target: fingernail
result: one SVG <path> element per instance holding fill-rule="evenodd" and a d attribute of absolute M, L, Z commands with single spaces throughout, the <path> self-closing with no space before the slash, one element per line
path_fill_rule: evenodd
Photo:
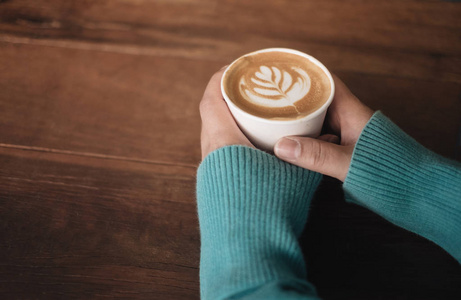
<path fill-rule="evenodd" d="M 226 65 L 224 66 L 220 69 L 220 71 L 228 67 L 230 65 Z"/>
<path fill-rule="evenodd" d="M 282 139 L 278 141 L 275 147 L 274 151 L 277 156 L 284 159 L 293 161 L 298 159 L 301 153 L 301 146 L 300 144 L 297 140 L 289 138 L 282 138 Z"/>

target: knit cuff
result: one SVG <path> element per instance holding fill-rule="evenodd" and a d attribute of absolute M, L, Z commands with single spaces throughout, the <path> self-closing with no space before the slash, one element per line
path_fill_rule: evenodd
<path fill-rule="evenodd" d="M 347 200 L 366 207 L 399 226 L 416 233 L 438 244 L 458 260 L 461 261 L 461 167 L 459 163 L 444 158 L 426 149 L 406 134 L 381 113 L 377 112 L 373 116 L 364 129 L 357 143 L 353 154 L 349 172 L 344 183 L 343 188 L 349 196 Z"/>
<path fill-rule="evenodd" d="M 307 290 L 314 290 L 304 280 L 306 276 L 302 253 L 296 238 L 301 234 L 306 221 L 310 201 L 321 179 L 321 175 L 286 163 L 267 153 L 247 147 L 239 146 L 230 146 L 216 150 L 206 157 L 198 169 L 197 178 L 197 200 L 201 237 L 201 259 L 200 270 L 202 299 L 219 299 L 257 289 L 263 285 L 277 280 L 296 282 Z"/>

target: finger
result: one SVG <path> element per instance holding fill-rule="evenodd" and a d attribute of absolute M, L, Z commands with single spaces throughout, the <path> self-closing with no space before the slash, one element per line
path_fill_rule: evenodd
<path fill-rule="evenodd" d="M 202 99 L 200 103 L 200 114 L 202 121 L 201 139 L 202 159 L 212 151 L 227 145 L 243 145 L 253 147 L 253 146 L 239 128 L 236 123 L 221 93 L 221 80 L 226 67 L 224 67 L 212 76 L 206 88 Z"/>
<path fill-rule="evenodd" d="M 348 171 L 352 155 L 353 147 L 336 145 L 322 140 L 304 137 L 286 137 L 279 140 L 275 146 L 274 151 L 277 157 L 298 166 L 327 175 L 338 179 L 344 181 Z"/>
<path fill-rule="evenodd" d="M 216 126 L 236 126 L 232 116 L 223 98 L 221 91 L 221 80 L 226 67 L 224 67 L 213 75 L 208 84 L 205 90 L 204 94 L 200 103 L 200 113 L 202 121 L 204 127 L 208 127 L 212 128 Z"/>
<path fill-rule="evenodd" d="M 333 101 L 328 110 L 328 124 L 335 134 L 341 135 L 341 143 L 345 145 L 350 145 L 355 143 L 364 127 L 373 114 L 373 110 L 362 103 L 336 75 L 332 74 L 335 84 L 335 95 Z"/>
<path fill-rule="evenodd" d="M 344 114 L 349 114 L 351 110 L 354 106 L 358 100 L 352 93 L 340 78 L 333 74 L 332 75 L 335 85 L 335 93 L 334 98 L 329 108 L 328 113 L 328 118 L 329 124 L 333 131 L 338 134 L 341 132 L 341 128 L 342 118 L 344 121 Z"/>
<path fill-rule="evenodd" d="M 338 136 L 331 134 L 324 134 L 326 135 L 319 136 L 318 139 L 321 140 L 325 141 L 330 143 L 339 144 L 340 140 Z"/>
<path fill-rule="evenodd" d="M 224 72 L 227 67 L 227 65 L 218 70 L 214 75 L 213 73 L 213 75 L 208 83 L 204 93 L 202 101 L 205 100 L 214 99 L 217 97 L 221 97 L 222 99 L 221 90 L 221 85 L 220 85 L 222 77 Z"/>

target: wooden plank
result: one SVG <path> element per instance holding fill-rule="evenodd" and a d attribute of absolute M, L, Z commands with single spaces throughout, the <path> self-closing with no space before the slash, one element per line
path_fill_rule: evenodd
<path fill-rule="evenodd" d="M 194 195 L 195 169 L 61 154 L 0 148 L 0 231 L 3 239 L 0 248 L 0 290 L 3 297 L 39 298 L 76 297 L 92 298 L 98 296 L 163 299 L 198 299 L 198 285 L 199 238 Z"/>
<path fill-rule="evenodd" d="M 246 1 L 218 2 L 211 0 L 201 0 L 151 1 L 147 0 L 129 1 L 123 0 L 75 1 L 43 0 L 17 0 L 3 2 L 0 16 L 3 30 L 11 32 L 33 34 L 35 29 L 39 29 L 42 37 L 58 36 L 97 40 L 115 40 L 130 41 L 140 44 L 159 33 L 170 33 L 179 38 L 197 37 L 228 38 L 240 39 L 239 35 L 279 37 L 293 39 L 311 39 L 329 43 L 333 41 L 346 46 L 374 46 L 410 50 L 418 52 L 430 52 L 459 54 L 461 45 L 451 43 L 455 40 L 459 42 L 459 31 L 461 24 L 459 17 L 461 9 L 456 3 L 409 1 L 396 0 L 381 2 L 360 0 L 348 1 L 333 0 L 329 1 L 290 1 L 290 5 L 276 0 L 268 1 Z"/>
<path fill-rule="evenodd" d="M 290 5 L 282 5 L 280 1 L 258 2 L 237 1 L 227 2 L 205 1 L 104 1 L 78 2 L 20 0 L 0 3 L 0 40 L 8 42 L 47 45 L 124 53 L 187 57 L 197 59 L 229 61 L 244 53 L 261 48 L 279 46 L 296 48 L 314 55 L 327 64 L 341 70 L 425 79 L 442 80 L 461 82 L 461 41 L 459 36 L 461 8 L 454 3 L 408 1 L 290 1 Z"/>
<path fill-rule="evenodd" d="M 219 69 L 220 64 L 213 63 L 205 64 L 201 62 L 174 58 L 143 57 L 88 51 L 4 44 L 1 48 L 0 60 L 2 79 L 0 83 L 0 107 L 2 135 L 0 139 L 0 143 L 23 145 L 148 159 L 160 162 L 165 161 L 191 164 L 195 164 L 200 158 L 199 136 L 200 132 L 200 120 L 198 112 L 198 105 L 206 84 L 213 71 Z"/>
<path fill-rule="evenodd" d="M 361 74 L 339 72 L 340 75 L 358 98 L 375 110 L 381 110 L 406 132 L 419 142 L 433 151 L 450 158 L 461 160 L 459 154 L 459 135 L 461 131 L 461 85 L 453 83 L 448 83 L 426 80 L 404 80 L 396 78 L 381 76 L 365 76 Z"/>
<path fill-rule="evenodd" d="M 0 292 L 3 298 L 37 298 L 44 299 L 118 297 L 134 299 L 198 299 L 199 238 L 194 197 L 195 169 L 54 153 L 4 148 L 0 148 L 0 231 L 2 235 L 0 250 Z M 312 204 L 306 229 L 301 241 L 307 261 L 309 278 L 324 299 L 342 299 L 346 295 L 359 299 L 376 299 L 382 296 L 411 299 L 454 299 L 461 294 L 461 270 L 457 262 L 444 251 L 433 243 L 392 225 L 365 209 L 344 202 L 341 187 L 337 181 L 327 178 L 320 187 Z"/>
<path fill-rule="evenodd" d="M 209 76 L 227 62 L 212 62 L 182 58 L 135 55 L 40 46 L 3 43 L 0 47 L 0 112 L 1 144 L 24 146 L 120 157 L 158 162 L 165 162 L 195 166 L 200 161 L 200 121 L 198 105 Z M 458 98 L 461 92 L 459 84 L 449 82 L 421 80 L 346 72 L 338 69 L 338 73 L 360 98 L 374 109 L 382 109 L 400 125 L 423 144 L 444 155 L 452 156 L 459 125 L 460 105 Z"/>
<path fill-rule="evenodd" d="M 196 42 L 201 46 L 195 47 L 185 43 L 172 48 L 163 43 L 156 45 L 142 45 L 107 43 L 98 43 L 76 40 L 21 37 L 6 34 L 0 35 L 0 42 L 57 47 L 137 55 L 186 58 L 211 62 L 220 62 L 227 65 L 236 58 L 246 53 L 264 48 L 283 47 L 297 49 L 318 58 L 327 66 L 343 71 L 356 72 L 371 74 L 439 81 L 461 82 L 461 60 L 459 56 L 428 53 L 408 53 L 397 50 L 361 48 L 331 44 L 325 44 L 304 40 L 266 38 L 259 36 L 253 36 L 244 41 L 238 40 L 234 42 L 227 41 L 223 42 L 218 39 Z"/>
<path fill-rule="evenodd" d="M 195 169 L 200 159 L 198 103 L 211 73 L 241 54 L 260 48 L 279 46 L 295 48 L 314 55 L 340 76 L 363 101 L 375 109 L 381 109 L 406 131 L 429 148 L 448 157 L 454 157 L 461 112 L 461 37 L 461 8 L 458 4 L 436 1 L 367 0 L 291 1 L 289 5 L 281 1 L 135 0 L 62 1 L 58 0 L 0 0 L 0 262 L 0 292 L 3 298 L 82 298 L 115 297 L 146 299 L 198 299 L 199 236 L 194 197 Z M 434 244 L 389 224 L 364 209 L 344 203 L 339 183 L 328 178 L 317 193 L 311 209 L 308 226 L 301 242 L 307 258 L 309 277 L 324 299 L 343 299 L 345 295 L 356 299 L 399 298 L 412 299 L 458 299 L 461 295 L 461 271 L 456 261 Z"/>

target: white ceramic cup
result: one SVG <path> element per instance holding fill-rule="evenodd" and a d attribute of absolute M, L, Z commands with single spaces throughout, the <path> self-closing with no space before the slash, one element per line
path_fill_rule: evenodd
<path fill-rule="evenodd" d="M 260 149 L 272 152 L 275 145 L 278 140 L 283 137 L 292 135 L 301 136 L 318 137 L 321 131 L 327 110 L 333 99 L 335 90 L 334 82 L 330 73 L 324 65 L 312 56 L 296 50 L 284 48 L 268 48 L 247 54 L 235 60 L 226 70 L 223 75 L 221 82 L 221 89 L 223 97 L 225 100 L 238 125 L 242 131 L 255 146 Z M 237 61 L 243 57 L 265 52 L 273 52 L 273 51 L 290 53 L 298 55 L 307 59 L 321 68 L 330 80 L 331 93 L 326 102 L 320 108 L 308 115 L 302 118 L 290 120 L 273 120 L 255 116 L 243 110 L 233 103 L 226 93 L 224 87 L 224 79 L 227 72 Z"/>

